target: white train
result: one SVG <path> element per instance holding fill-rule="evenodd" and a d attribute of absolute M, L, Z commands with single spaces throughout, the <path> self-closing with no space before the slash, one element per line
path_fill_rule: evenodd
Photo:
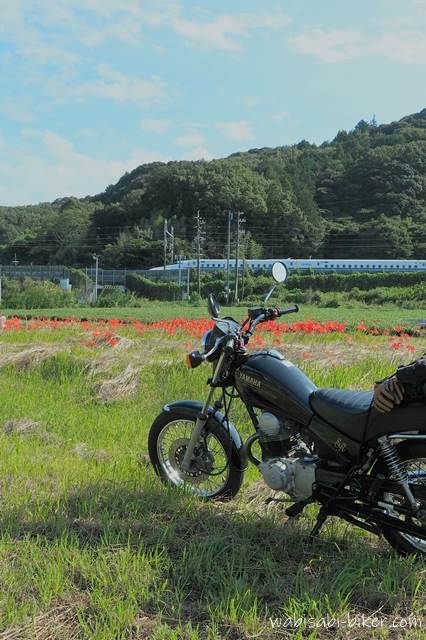
<path fill-rule="evenodd" d="M 299 270 L 303 271 L 310 270 L 321 272 L 328 271 L 346 272 L 355 271 L 364 271 L 368 272 L 381 271 L 426 271 L 426 260 L 391 260 L 355 259 L 351 260 L 339 259 L 297 259 L 287 258 L 279 259 L 278 258 L 269 260 L 261 259 L 245 260 L 245 266 L 255 271 L 261 269 L 265 269 L 270 270 L 273 263 L 279 260 L 285 263 L 287 267 L 290 271 Z M 201 259 L 201 269 L 209 271 L 217 271 L 226 269 L 227 263 L 226 259 L 212 259 Z M 179 263 L 170 264 L 166 266 L 166 270 L 175 270 L 193 268 L 197 268 L 197 260 L 192 259 L 188 260 L 183 260 Z M 230 261 L 230 269 L 235 271 L 235 258 Z M 164 266 L 151 268 L 150 271 L 156 271 L 163 270 Z M 239 260 L 238 268 L 243 269 L 243 260 Z"/>

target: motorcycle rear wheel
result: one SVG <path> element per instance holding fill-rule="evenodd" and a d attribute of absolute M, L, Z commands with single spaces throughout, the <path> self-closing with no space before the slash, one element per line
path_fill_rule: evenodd
<path fill-rule="evenodd" d="M 164 483 L 172 486 L 181 487 L 200 498 L 207 500 L 216 499 L 231 499 L 237 494 L 243 482 L 244 472 L 235 462 L 232 455 L 232 441 L 225 426 L 210 418 L 208 433 L 205 442 L 201 443 L 199 449 L 200 462 L 195 464 L 191 472 L 185 472 L 181 466 L 186 447 L 195 424 L 196 417 L 190 410 L 186 416 L 182 412 L 164 411 L 156 419 L 151 427 L 148 440 L 148 445 L 150 460 L 156 472 Z"/>
<path fill-rule="evenodd" d="M 410 442 L 406 441 L 400 443 L 396 446 L 402 465 L 406 468 L 410 478 L 410 482 L 414 482 L 426 485 L 426 444 L 419 442 Z M 390 527 L 382 527 L 382 532 L 384 537 L 395 550 L 402 555 L 408 555 L 415 554 L 426 556 L 426 538 L 418 538 L 396 530 Z M 381 473 L 386 476 L 388 472 L 385 462 L 380 460 L 375 469 L 375 473 Z M 392 503 L 397 498 L 386 492 L 381 496 L 383 501 Z M 419 522 L 411 517 L 411 521 L 426 527 L 425 522 Z M 389 515 L 396 516 L 398 512 L 390 510 Z M 426 503 L 421 509 L 426 510 Z M 401 519 L 405 516 L 399 516 Z"/>

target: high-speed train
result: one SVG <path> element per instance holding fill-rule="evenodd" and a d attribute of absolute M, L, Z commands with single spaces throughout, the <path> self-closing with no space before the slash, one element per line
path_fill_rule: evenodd
<path fill-rule="evenodd" d="M 426 271 L 426 260 L 390 260 L 356 259 L 347 260 L 343 259 L 308 259 L 276 258 L 274 259 L 266 259 L 238 260 L 238 266 L 240 270 L 244 266 L 254 271 L 262 269 L 271 270 L 273 263 L 279 260 L 285 263 L 290 271 L 299 270 L 303 271 L 310 270 L 321 272 L 330 271 L 344 272 L 357 271 L 373 272 L 378 271 Z M 224 259 L 211 259 L 200 259 L 200 268 L 204 271 L 218 271 L 226 269 L 228 262 Z M 197 260 L 183 260 L 179 263 L 167 264 L 166 270 L 175 270 L 193 268 L 197 268 Z M 229 262 L 231 271 L 235 269 L 235 258 Z M 164 266 L 151 268 L 152 271 L 164 270 Z"/>

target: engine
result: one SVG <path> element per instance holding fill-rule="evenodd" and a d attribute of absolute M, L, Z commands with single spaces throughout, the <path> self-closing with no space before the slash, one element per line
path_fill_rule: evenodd
<path fill-rule="evenodd" d="M 309 454 L 307 449 L 303 449 L 299 446 L 296 451 L 292 451 L 294 443 L 291 425 L 284 424 L 274 415 L 266 412 L 261 414 L 258 425 L 259 440 L 262 450 L 262 461 L 258 467 L 266 483 L 271 489 L 287 493 L 293 500 L 300 501 L 310 497 L 312 493 L 312 487 L 315 481 L 315 475 L 318 458 Z M 293 456 L 287 457 L 291 451 Z"/>
<path fill-rule="evenodd" d="M 270 488 L 279 491 L 283 491 L 289 495 L 294 501 L 300 501 L 309 498 L 312 494 L 312 487 L 315 481 L 316 462 L 317 458 L 314 456 L 305 456 L 301 458 L 281 458 L 271 459 L 260 463 L 259 468 L 266 483 Z"/>

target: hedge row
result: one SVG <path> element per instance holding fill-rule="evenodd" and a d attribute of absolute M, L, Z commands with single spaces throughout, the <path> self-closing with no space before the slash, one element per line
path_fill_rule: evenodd
<path fill-rule="evenodd" d="M 295 272 L 291 273 L 287 281 L 286 285 L 288 289 L 302 289 L 300 290 L 312 289 L 324 292 L 347 292 L 355 288 L 362 290 L 368 290 L 379 287 L 408 287 L 426 282 L 426 272 L 413 271 L 411 272 L 379 272 L 375 273 L 365 272 L 356 272 L 345 274 L 334 272 L 325 274 L 319 273 L 310 273 L 304 274 Z"/>
<path fill-rule="evenodd" d="M 151 299 L 172 301 L 181 299 L 181 292 L 182 290 L 177 283 L 171 282 L 154 281 L 139 275 L 130 274 L 126 276 L 126 288 L 140 296 Z"/>

